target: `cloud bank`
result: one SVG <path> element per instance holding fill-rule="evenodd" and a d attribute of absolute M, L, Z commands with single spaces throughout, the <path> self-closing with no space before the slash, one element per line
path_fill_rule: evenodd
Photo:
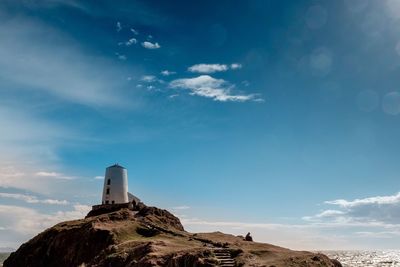
<path fill-rule="evenodd" d="M 315 221 L 346 223 L 353 223 L 376 224 L 378 223 L 382 225 L 400 225 L 400 192 L 396 194 L 385 196 L 378 196 L 352 200 L 338 199 L 337 200 L 325 201 L 325 204 L 337 206 L 337 210 L 324 210 L 320 213 L 313 216 L 309 216 L 305 217 L 306 220 Z"/>

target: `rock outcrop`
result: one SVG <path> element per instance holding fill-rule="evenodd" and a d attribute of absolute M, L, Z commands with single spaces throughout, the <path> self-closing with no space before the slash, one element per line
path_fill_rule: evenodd
<path fill-rule="evenodd" d="M 137 212 L 129 209 L 122 209 L 99 215 L 88 216 L 84 219 L 60 223 L 46 230 L 24 244 L 4 262 L 4 267 L 34 267 L 53 266 L 62 267 L 95 266 L 99 267 L 106 266 L 118 267 L 129 266 L 133 267 L 168 266 L 172 267 L 185 266 L 225 266 L 221 262 L 221 255 L 230 255 L 233 260 L 224 260 L 234 266 L 263 266 L 288 267 L 292 266 L 327 267 L 341 267 L 340 263 L 330 260 L 326 255 L 307 252 L 295 251 L 267 244 L 244 241 L 242 237 L 238 237 L 217 232 L 211 233 L 193 234 L 185 231 L 178 218 L 167 211 L 142 205 Z"/>

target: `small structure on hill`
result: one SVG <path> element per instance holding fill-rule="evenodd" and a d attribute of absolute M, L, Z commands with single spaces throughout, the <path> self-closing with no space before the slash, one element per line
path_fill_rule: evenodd
<path fill-rule="evenodd" d="M 128 180 L 127 169 L 122 166 L 118 164 L 114 164 L 113 166 L 107 167 L 105 173 L 103 190 L 102 199 L 102 204 L 92 206 L 92 211 L 86 216 L 89 217 L 118 210 L 124 208 L 128 208 L 132 210 L 138 210 L 138 206 L 143 205 L 139 198 L 128 192 Z"/>

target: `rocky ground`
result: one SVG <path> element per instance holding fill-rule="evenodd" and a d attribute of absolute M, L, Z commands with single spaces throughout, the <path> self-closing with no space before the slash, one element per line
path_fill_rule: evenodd
<path fill-rule="evenodd" d="M 303 267 L 341 267 L 340 263 L 330 259 L 325 255 L 308 252 L 294 251 L 268 244 L 246 241 L 239 237 L 218 232 L 193 234 L 185 231 L 179 220 L 168 211 L 142 205 L 137 212 L 125 209 L 99 215 L 95 214 L 84 219 L 60 223 L 41 233 L 23 245 L 4 262 L 4 267 L 32 267 L 55 266 L 60 267 L 83 266 L 108 266 L 116 267 L 129 266 L 133 267 L 162 266 L 230 266 Z M 228 255 L 226 260 L 221 255 Z"/>

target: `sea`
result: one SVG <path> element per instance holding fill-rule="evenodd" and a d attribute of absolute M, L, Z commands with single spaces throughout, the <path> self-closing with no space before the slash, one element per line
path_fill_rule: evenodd
<path fill-rule="evenodd" d="M 341 262 L 344 267 L 400 267 L 400 250 L 378 250 L 374 251 L 320 251 L 331 258 L 336 259 Z"/>

